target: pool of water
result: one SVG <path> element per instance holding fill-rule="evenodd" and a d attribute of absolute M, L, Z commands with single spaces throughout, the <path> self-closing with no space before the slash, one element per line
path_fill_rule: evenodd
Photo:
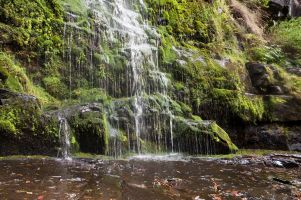
<path fill-rule="evenodd" d="M 152 200 L 159 199 L 187 199 L 191 200 L 212 199 L 216 200 L 225 199 L 255 199 L 277 199 L 281 200 L 288 199 L 301 199 L 301 172 L 299 168 L 290 169 L 270 167 L 267 167 L 261 164 L 231 164 L 215 159 L 206 159 L 192 158 L 177 156 L 150 156 L 138 156 L 125 160 L 109 160 L 75 159 L 67 161 L 56 159 L 24 159 L 4 160 L 0 161 L 0 199 L 18 200 L 19 199 L 56 199 L 60 200 L 87 199 L 117 199 L 144 200 L 148 199 Z"/>

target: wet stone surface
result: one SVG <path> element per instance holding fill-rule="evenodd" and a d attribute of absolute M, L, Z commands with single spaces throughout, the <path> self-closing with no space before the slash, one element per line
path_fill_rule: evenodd
<path fill-rule="evenodd" d="M 245 199 L 243 200 L 271 199 L 288 200 L 301 198 L 301 174 L 300 167 L 290 168 L 268 166 L 259 162 L 248 163 L 242 162 L 225 162 L 221 160 L 171 157 L 166 158 L 153 156 L 146 157 L 140 156 L 125 160 L 82 160 L 65 161 L 54 159 L 34 159 L 4 160 L 0 161 L 0 195 L 1 199 L 75 199 L 132 199 L 136 200 L 143 199 L 193 199 L 197 200 L 206 199 L 212 199 L 216 200 L 225 199 Z"/>

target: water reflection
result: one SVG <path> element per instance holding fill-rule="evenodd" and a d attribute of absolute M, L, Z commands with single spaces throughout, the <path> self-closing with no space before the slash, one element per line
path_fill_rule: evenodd
<path fill-rule="evenodd" d="M 269 168 L 259 164 L 253 165 L 229 164 L 223 163 L 216 160 L 192 159 L 181 157 L 178 155 L 156 156 L 133 157 L 128 160 L 79 160 L 67 161 L 55 159 L 34 159 L 12 160 L 0 161 L 0 195 L 1 199 L 113 199 L 133 199 L 135 200 L 144 199 L 230 199 L 298 199 L 301 191 L 301 176 L 300 169 Z M 289 180 L 292 184 L 285 184 L 275 181 L 275 177 L 281 180 Z M 171 159 L 163 161 L 163 157 Z"/>

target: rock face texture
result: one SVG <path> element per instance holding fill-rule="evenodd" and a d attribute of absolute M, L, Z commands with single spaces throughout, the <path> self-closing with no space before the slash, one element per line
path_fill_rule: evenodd
<path fill-rule="evenodd" d="M 247 63 L 246 65 L 256 96 L 263 98 L 266 109 L 265 110 L 265 117 L 255 125 L 248 125 L 243 128 L 243 139 L 244 143 L 240 144 L 246 148 L 256 148 L 275 149 L 301 151 L 301 101 L 300 99 L 289 94 L 289 93 L 285 87 L 281 86 L 281 80 L 279 77 L 279 73 L 273 66 L 269 66 L 258 63 Z"/>
<path fill-rule="evenodd" d="M 263 65 L 259 63 L 258 63 L 251 62 L 246 64 L 247 69 L 249 73 L 252 83 L 253 86 L 257 91 L 258 92 L 262 94 L 283 94 L 283 90 L 280 84 L 278 86 L 276 81 L 280 81 L 279 74 L 279 72 L 271 67 Z"/>
<path fill-rule="evenodd" d="M 269 149 L 276 150 L 282 150 L 301 151 L 301 141 L 300 137 L 301 133 L 301 126 L 297 124 L 290 123 L 282 124 L 274 123 L 269 124 L 256 126 L 250 126 L 245 129 L 245 142 L 244 146 L 247 148 Z"/>
<path fill-rule="evenodd" d="M 299 0 L 291 0 L 290 7 L 290 13 L 289 11 L 290 16 L 295 17 L 301 16 L 301 1 Z"/>
<path fill-rule="evenodd" d="M 0 155 L 29 154 L 35 154 L 39 155 L 44 154 L 51 155 L 55 155 L 56 153 L 55 147 L 58 146 L 57 129 L 57 123 L 53 119 L 42 114 L 39 103 L 36 98 L 32 96 L 8 91 L 9 90 L 0 89 Z"/>
<path fill-rule="evenodd" d="M 299 0 L 270 0 L 269 4 L 269 8 L 271 12 L 272 12 L 274 16 L 278 16 L 281 15 L 286 17 L 288 16 L 292 17 L 296 17 L 301 16 L 301 1 Z"/>

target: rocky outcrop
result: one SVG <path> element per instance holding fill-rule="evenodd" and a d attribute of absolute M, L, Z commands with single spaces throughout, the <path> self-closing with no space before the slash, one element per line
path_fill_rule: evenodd
<path fill-rule="evenodd" d="M 39 154 L 56 155 L 56 147 L 58 146 L 57 139 L 57 123 L 52 118 L 42 114 L 38 100 L 34 96 L 9 91 L 4 89 L 0 89 L 0 155 L 29 154 Z"/>
<path fill-rule="evenodd" d="M 286 17 L 288 16 L 292 17 L 296 17 L 301 16 L 301 1 L 299 0 L 270 0 L 269 5 L 269 11 L 276 17 L 282 16 Z"/>
<path fill-rule="evenodd" d="M 263 97 L 266 104 L 266 112 L 268 120 L 274 122 L 284 122 L 282 123 L 291 122 L 296 122 L 301 121 L 301 101 L 295 97 L 288 95 L 267 95 Z"/>
<path fill-rule="evenodd" d="M 48 112 L 47 115 L 51 116 L 59 121 L 59 119 L 65 119 L 70 129 L 70 136 L 71 148 L 73 152 L 79 151 L 87 153 L 102 154 L 106 154 L 108 143 L 108 136 L 106 124 L 106 119 L 104 116 L 104 110 L 102 104 L 96 103 L 90 103 L 88 104 L 71 106 L 66 108 L 55 111 Z"/>
<path fill-rule="evenodd" d="M 274 68 L 271 66 L 266 66 L 262 64 L 254 62 L 250 62 L 246 64 L 247 69 L 252 82 L 253 87 L 255 88 L 257 93 L 266 94 L 283 94 L 284 90 L 280 84 L 277 84 L 277 81 L 281 81 L 279 76 L 279 72 Z"/>
<path fill-rule="evenodd" d="M 253 96 L 257 96 L 258 98 L 262 98 L 264 105 L 264 117 L 254 125 L 249 124 L 244 127 L 242 131 L 243 135 L 242 141 L 239 145 L 240 147 L 247 148 L 282 150 L 288 150 L 301 151 L 301 128 L 300 124 L 301 120 L 301 100 L 297 97 L 292 95 L 288 89 L 281 85 L 282 79 L 278 71 L 275 67 L 252 62 L 246 64 L 247 69 L 254 88 L 254 92 Z"/>
<path fill-rule="evenodd" d="M 237 152 L 238 148 L 232 142 L 228 134 L 213 121 L 193 120 L 189 120 L 177 117 L 175 120 L 175 149 L 184 152 L 191 154 L 210 154 L 229 153 Z"/>
<path fill-rule="evenodd" d="M 244 147 L 246 148 L 265 149 L 280 150 L 301 151 L 301 126 L 299 121 L 295 123 L 274 123 L 262 125 L 254 126 L 250 126 L 245 129 L 245 142 Z"/>

